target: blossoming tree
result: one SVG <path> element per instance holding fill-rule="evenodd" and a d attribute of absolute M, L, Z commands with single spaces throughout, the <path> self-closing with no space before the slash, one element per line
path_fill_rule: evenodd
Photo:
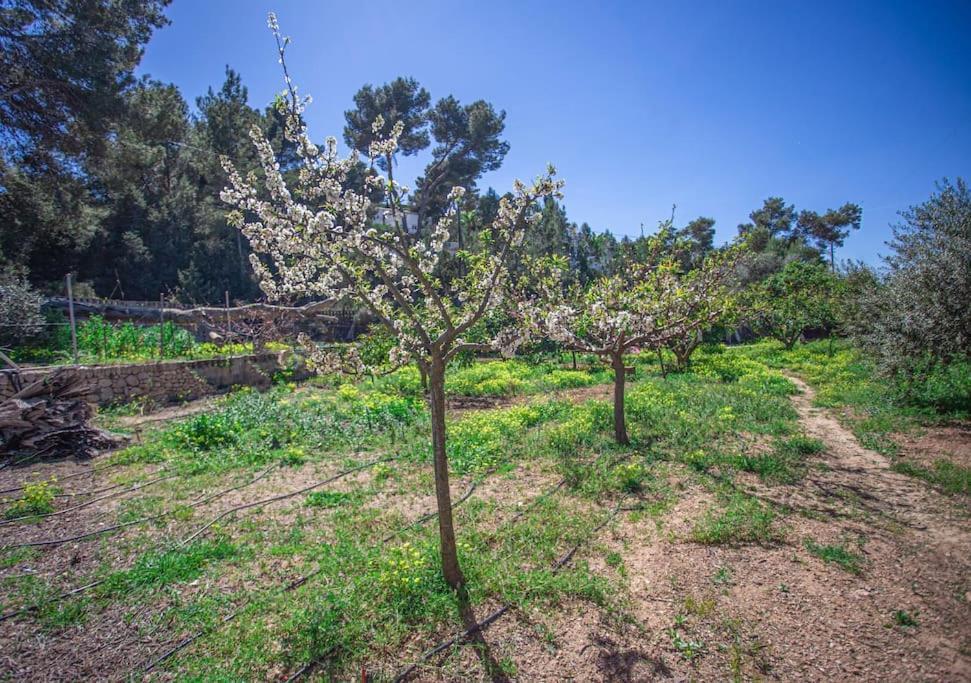
<path fill-rule="evenodd" d="M 431 415 L 432 444 L 443 575 L 448 584 L 457 589 L 465 582 L 458 562 L 452 515 L 446 440 L 444 373 L 449 362 L 462 351 L 488 348 L 511 353 L 519 336 L 515 330 L 505 328 L 488 340 L 468 341 L 473 328 L 502 305 L 509 264 L 523 242 L 525 231 L 537 220 L 536 201 L 547 196 L 560 196 L 561 184 L 552 167 L 529 186 L 516 180 L 513 195 L 502 198 L 495 221 L 487 229 L 487 250 L 462 256 L 467 261 L 462 275 L 445 282 L 437 269 L 464 189 L 452 188 L 448 208 L 428 236 L 409 231 L 403 216 L 409 190 L 394 179 L 394 157 L 402 130 L 401 122 L 392 125 L 388 137 L 378 137 L 368 146 L 370 167 L 364 192 L 380 191 L 389 210 L 383 223 L 376 224 L 371 200 L 348 181 L 348 175 L 360 162 L 355 152 L 344 158 L 338 154 L 336 140 L 328 137 L 322 149 L 312 142 L 301 117 L 309 98 L 300 97 L 288 73 L 285 54 L 289 39 L 281 36 L 275 16 L 270 14 L 268 24 L 275 37 L 287 88 L 278 102 L 286 122 L 285 136 L 295 144 L 301 161 L 296 187 L 288 188 L 269 142 L 257 128 L 250 133 L 264 174 L 261 184 L 253 177 L 243 178 L 228 161 L 224 162 L 230 181 L 221 198 L 235 208 L 231 218 L 249 240 L 253 251 L 251 262 L 263 291 L 271 300 L 303 296 L 347 301 L 364 307 L 396 340 L 388 356 L 392 366 L 414 361 L 428 378 L 427 396 Z M 353 345 L 339 352 L 321 350 L 303 339 L 319 372 L 369 370 Z M 376 135 L 387 127 L 380 116 L 372 125 Z M 385 176 L 376 169 L 376 160 L 381 159 Z"/>
<path fill-rule="evenodd" d="M 563 276 L 566 265 L 562 259 L 546 259 L 533 270 L 537 275 L 528 288 L 520 288 L 518 314 L 525 328 L 532 333 L 546 336 L 571 350 L 599 355 L 614 369 L 614 424 L 615 440 L 623 445 L 629 443 L 624 408 L 626 373 L 625 356 L 633 350 L 644 348 L 658 349 L 678 339 L 689 338 L 722 316 L 732 304 L 728 280 L 742 249 L 737 245 L 709 255 L 697 269 L 683 274 L 674 256 L 664 251 L 664 232 L 651 241 L 647 256 L 624 273 L 600 278 L 584 290 L 575 284 L 565 286 Z"/>

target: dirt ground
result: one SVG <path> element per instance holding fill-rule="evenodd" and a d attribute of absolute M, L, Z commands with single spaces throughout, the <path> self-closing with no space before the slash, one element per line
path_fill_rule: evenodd
<path fill-rule="evenodd" d="M 829 411 L 814 406 L 812 388 L 792 377 L 802 392 L 791 398 L 805 433 L 824 442 L 826 450 L 814 457 L 809 475 L 795 485 L 766 486 L 754 477 L 739 476 L 735 482 L 748 493 L 792 511 L 783 519 L 784 540 L 770 545 L 706 546 L 690 540 L 691 527 L 714 501 L 714 494 L 687 472 L 671 472 L 677 502 L 659 517 L 622 513 L 573 559 L 628 586 L 621 617 L 577 601 L 554 611 L 511 611 L 485 629 L 483 647 L 451 650 L 417 671 L 412 680 L 483 680 L 481 658 L 512 663 L 492 678 L 528 681 L 775 680 L 892 681 L 971 681 L 971 511 L 966 497 L 941 495 L 922 482 L 891 471 L 887 458 L 863 448 Z M 109 608 L 69 636 L 51 639 L 14 619 L 0 622 L 0 635 L 8 645 L 0 655 L 0 680 L 123 680 L 137 663 L 180 638 L 139 631 L 139 617 L 122 624 L 121 611 Z M 108 470 L 96 460 L 85 463 L 63 462 L 0 470 L 0 490 L 10 497 L 22 480 L 56 476 L 66 495 L 109 487 Z M 62 544 L 28 564 L 0 570 L 0 579 L 29 571 L 70 583 L 110 554 L 110 543 L 97 543 L 98 557 L 89 556 L 95 544 Z M 971 451 L 971 425 L 956 425 L 930 430 L 903 443 L 905 456 L 930 461 L 942 456 L 967 465 Z M 473 493 L 514 514 L 516 503 L 548 489 L 557 480 L 554 473 L 527 469 L 514 476 L 490 478 Z M 315 466 L 276 471 L 240 488 L 220 500 L 207 514 L 313 482 L 328 473 Z M 846 544 L 866 558 L 858 575 L 825 562 L 807 550 L 807 539 L 819 544 Z M 96 528 L 119 503 L 114 497 L 63 516 L 57 533 Z M 392 492 L 375 503 L 400 510 L 402 519 L 415 519 L 432 508 L 431 496 L 395 496 Z M 0 525 L 0 537 L 5 545 L 45 535 L 39 530 Z M 202 404 L 129 421 L 134 428 L 207 409 Z M 608 397 L 610 387 L 600 386 L 562 392 L 562 397 L 574 401 Z M 414 659 L 429 643 L 423 642 L 400 653 L 402 665 Z M 282 581 L 296 577 L 292 567 L 267 568 Z M 342 481 L 335 490 L 350 490 L 367 476 L 363 473 Z M 903 627 L 894 617 L 902 610 L 917 623 Z M 175 530 L 174 522 L 157 527 L 159 537 Z M 469 482 L 458 480 L 454 496 L 460 496 Z M 454 405 L 460 409 L 479 409 L 481 405 Z M 605 560 L 615 552 L 621 563 Z"/>
<path fill-rule="evenodd" d="M 828 412 L 812 405 L 813 390 L 797 378 L 791 378 L 803 392 L 792 398 L 804 430 L 827 445 L 816 470 L 798 485 L 766 488 L 751 480 L 749 492 L 800 512 L 786 517 L 786 541 L 772 546 L 703 546 L 687 540 L 691 527 L 712 497 L 700 485 L 683 490 L 675 507 L 661 520 L 621 521 L 602 534 L 602 544 L 621 554 L 630 589 L 632 622 L 618 621 L 583 604 L 568 605 L 554 616 L 518 613 L 490 627 L 485 637 L 494 657 L 514 660 L 517 680 L 539 681 L 760 680 L 971 681 L 971 524 L 967 499 L 942 496 L 919 481 L 891 471 L 887 459 L 860 446 L 851 433 Z M 804 538 L 823 544 L 845 542 L 859 546 L 866 563 L 862 572 L 855 576 L 808 553 Z M 427 680 L 462 680 L 473 664 L 467 655 L 438 672 L 424 671 Z M 697 644 L 700 653 L 689 662 L 674 644 L 671 629 L 684 642 Z M 904 628 L 893 621 L 898 609 L 913 615 L 919 625 Z M 590 564 L 602 573 L 616 572 L 597 555 L 587 553 Z M 923 444 L 952 449 L 949 439 L 924 437 Z M 950 428 L 966 435 L 968 426 Z"/>

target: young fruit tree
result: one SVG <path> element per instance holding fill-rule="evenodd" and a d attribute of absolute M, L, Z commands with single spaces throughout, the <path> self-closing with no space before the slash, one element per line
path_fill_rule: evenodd
<path fill-rule="evenodd" d="M 792 349 L 805 330 L 812 328 L 830 328 L 836 323 L 836 304 L 840 286 L 839 278 L 822 264 L 802 261 L 791 261 L 782 269 L 754 287 L 750 297 L 750 308 L 755 330 L 779 341 L 788 349 Z"/>
<path fill-rule="evenodd" d="M 275 37 L 288 90 L 277 101 L 286 122 L 286 137 L 296 145 L 301 161 L 296 188 L 287 187 L 271 146 L 258 128 L 251 131 L 264 176 L 261 188 L 253 178 L 244 179 L 228 161 L 224 162 L 230 180 L 221 197 L 236 209 L 231 217 L 250 242 L 254 253 L 251 261 L 263 291 L 272 300 L 306 297 L 339 300 L 364 307 L 395 340 L 387 358 L 393 367 L 414 361 L 428 378 L 427 396 L 431 415 L 432 447 L 443 575 L 448 585 L 459 589 L 464 582 L 457 556 L 452 514 L 446 439 L 444 370 L 457 353 L 486 347 L 508 353 L 515 350 L 519 334 L 511 328 L 500 330 L 487 341 L 468 341 L 473 329 L 502 306 L 509 265 L 523 243 L 524 235 L 537 218 L 536 201 L 548 196 L 560 196 L 561 181 L 555 180 L 552 166 L 530 186 L 516 181 L 513 193 L 501 200 L 495 221 L 487 228 L 489 249 L 461 256 L 466 261 L 463 275 L 446 282 L 439 275 L 439 263 L 464 189 L 455 186 L 449 196 L 449 208 L 427 236 L 407 230 L 404 212 L 409 190 L 393 179 L 394 160 L 403 126 L 398 121 L 386 136 L 377 136 L 387 125 L 379 115 L 372 126 L 377 138 L 370 143 L 365 190 L 355 189 L 348 176 L 360 163 L 356 153 L 341 158 L 332 137 L 320 148 L 309 139 L 301 114 L 309 100 L 300 96 L 290 78 L 284 56 L 290 39 L 282 37 L 273 14 L 268 23 Z M 302 339 L 318 372 L 365 372 L 369 370 L 354 344 L 339 351 L 325 351 Z M 375 207 L 366 193 L 381 192 L 386 206 L 384 224 L 374 221 Z"/>
<path fill-rule="evenodd" d="M 584 290 L 576 283 L 567 284 L 564 280 L 566 264 L 562 258 L 552 257 L 536 263 L 532 280 L 517 290 L 517 314 L 524 328 L 532 334 L 545 336 L 563 345 L 566 349 L 599 355 L 614 369 L 614 407 L 613 412 L 615 440 L 623 445 L 629 443 L 624 410 L 626 355 L 634 349 L 659 349 L 677 339 L 692 337 L 725 314 L 733 303 L 728 281 L 742 249 L 738 245 L 710 254 L 697 269 L 684 273 L 671 253 L 665 251 L 663 233 L 652 239 L 648 257 L 620 274 L 600 278 Z"/>

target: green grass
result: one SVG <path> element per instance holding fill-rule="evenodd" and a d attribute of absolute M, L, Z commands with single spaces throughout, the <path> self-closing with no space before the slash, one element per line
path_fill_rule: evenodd
<path fill-rule="evenodd" d="M 455 594 L 442 581 L 438 563 L 437 529 L 432 525 L 422 527 L 391 543 L 375 544 L 375 536 L 383 526 L 381 511 L 342 507 L 335 510 L 328 543 L 318 543 L 316 531 L 293 541 L 291 558 L 303 557 L 318 573 L 310 584 L 291 592 L 257 595 L 241 616 L 210 635 L 203 643 L 165 664 L 167 669 L 181 679 L 208 680 L 212 677 L 263 678 L 282 667 L 290 669 L 326 653 L 328 659 L 319 674 L 341 680 L 359 673 L 362 663 L 374 667 L 375 652 L 398 652 L 403 642 L 461 628 Z M 569 545 L 584 540 L 605 512 L 581 515 L 550 499 L 537 506 L 515 524 L 495 529 L 495 512 L 490 503 L 472 500 L 458 511 L 459 552 L 473 606 L 507 601 L 524 608 L 551 608 L 567 599 L 587 600 L 599 605 L 608 605 L 612 591 L 606 580 L 591 573 L 581 561 L 556 573 L 548 567 Z M 281 647 L 266 648 L 271 641 Z"/>
<path fill-rule="evenodd" d="M 280 385 L 265 393 L 241 390 L 221 400 L 213 411 L 160 429 L 115 458 L 149 470 L 147 463 L 163 463 L 181 478 L 119 504 L 118 522 L 177 510 L 154 525 L 137 526 L 103 542 L 111 561 L 74 582 L 103 577 L 107 581 L 85 601 L 68 601 L 42 619 L 58 628 L 80 623 L 112 603 L 132 613 L 151 608 L 168 635 L 212 630 L 163 664 L 159 676 L 184 680 L 247 680 L 285 677 L 311 659 L 327 654 L 314 675 L 326 681 L 358 678 L 363 665 L 377 679 L 390 678 L 405 657 L 462 628 L 457 599 L 440 578 L 435 522 L 414 526 L 433 492 L 427 415 L 416 370 L 405 368 L 389 376 L 352 385 L 326 378 L 300 389 Z M 749 349 L 700 349 L 691 371 L 660 377 L 649 354 L 629 359 L 639 370 L 629 386 L 626 410 L 632 446 L 613 444 L 610 401 L 565 402 L 537 397 L 532 403 L 449 415 L 447 434 L 455 497 L 471 481 L 495 478 L 455 510 L 461 562 L 467 578 L 469 599 L 479 619 L 500 604 L 509 603 L 525 614 L 546 613 L 583 601 L 621 619 L 631 587 L 622 549 L 607 552 L 602 543 L 609 530 L 593 531 L 620 500 L 631 519 L 650 517 L 661 531 L 665 514 L 686 487 L 700 487 L 715 494 L 711 507 L 696 520 L 689 539 L 702 544 L 774 544 L 784 539 L 783 511 L 735 490 L 738 472 L 754 473 L 768 484 L 797 482 L 823 445 L 801 433 L 790 399 L 794 385 Z M 271 465 L 302 466 L 300 478 L 319 476 L 380 455 L 401 454 L 398 460 L 372 468 L 363 483 L 344 492 L 322 488 L 271 509 L 227 518 L 213 535 L 176 550 L 159 542 L 184 536 L 190 515 L 201 525 L 216 509 L 191 511 L 186 504 L 204 493 L 241 483 Z M 450 368 L 449 393 L 478 396 L 508 396 L 584 386 L 611 379 L 609 371 L 566 370 L 563 357 L 537 363 L 498 361 Z M 710 618 L 716 605 L 709 596 L 688 599 L 670 635 L 672 649 L 689 662 L 716 648 L 716 634 L 692 630 L 690 625 Z M 491 500 L 492 483 L 508 491 L 524 475 L 534 479 L 520 500 Z M 734 581 L 730 568 L 711 567 L 708 591 L 725 591 Z M 583 549 L 559 572 L 549 567 L 578 542 Z M 611 570 L 598 573 L 585 564 L 590 552 Z M 288 580 L 315 572 L 311 581 L 285 592 Z M 33 556 L 10 553 L 2 557 L 13 566 Z M 836 552 L 823 545 L 824 560 L 841 565 Z M 562 476 L 568 485 L 542 496 Z M 239 608 L 239 617 L 223 623 L 224 616 Z M 233 586 L 233 594 L 220 594 L 220 586 Z M 255 499 L 255 488 L 240 495 Z"/>
<path fill-rule="evenodd" d="M 849 428 L 863 446 L 890 457 L 894 470 L 923 480 L 947 494 L 971 494 L 971 469 L 942 460 L 936 460 L 930 468 L 897 459 L 900 447 L 897 438 L 899 434 L 912 433 L 924 425 L 933 425 L 968 418 L 967 411 L 947 406 L 967 404 L 963 400 L 919 401 L 908 400 L 893 384 L 876 376 L 873 366 L 857 351 L 843 341 L 834 342 L 830 354 L 830 342 L 824 340 L 798 345 L 788 352 L 775 342 L 761 342 L 727 349 L 724 354 L 763 364 L 769 368 L 785 369 L 800 376 L 816 390 L 816 405 L 828 408 Z M 967 391 L 966 380 L 962 387 L 952 391 Z M 929 383 L 926 391 L 935 390 Z"/>
<path fill-rule="evenodd" d="M 356 493 L 352 493 L 329 491 L 314 491 L 307 495 L 306 500 L 307 507 L 329 508 L 333 508 L 355 502 L 362 497 Z"/>
<path fill-rule="evenodd" d="M 810 553 L 828 563 L 833 564 L 850 573 L 856 575 L 861 574 L 865 563 L 865 558 L 861 554 L 851 551 L 842 544 L 821 545 L 811 539 L 806 539 L 804 545 Z"/>
<path fill-rule="evenodd" d="M 131 568 L 113 572 L 107 575 L 98 590 L 99 595 L 104 596 L 123 594 L 127 595 L 136 591 L 157 588 L 170 584 L 188 582 L 198 577 L 208 563 L 230 558 L 239 552 L 238 548 L 224 539 L 195 541 L 181 548 L 161 551 L 151 551 L 139 557 Z"/>
<path fill-rule="evenodd" d="M 463 416 L 449 426 L 447 435 L 448 441 L 447 445 L 451 467 L 458 473 L 482 471 L 515 457 L 517 445 L 524 445 L 527 430 L 564 415 L 570 408 L 563 402 L 549 403 L 478 411 Z M 419 447 L 426 457 L 430 457 L 428 444 Z"/>
<path fill-rule="evenodd" d="M 916 614 L 913 615 L 904 610 L 895 610 L 893 614 L 893 623 L 898 626 L 908 628 L 912 628 L 920 625 L 916 618 Z"/>
<path fill-rule="evenodd" d="M 498 398 L 524 394 L 532 394 L 555 390 L 576 388 L 612 381 L 612 372 L 600 365 L 594 365 L 593 369 L 575 370 L 565 366 L 566 356 L 548 356 L 537 362 L 528 362 L 524 360 L 497 360 L 479 361 L 466 364 L 455 363 L 449 367 L 446 377 L 446 392 L 452 396 L 489 397 Z M 421 380 L 417 368 L 409 366 L 398 370 L 379 381 L 377 385 L 407 395 L 419 396 L 421 389 Z"/>
<path fill-rule="evenodd" d="M 261 468 L 274 464 L 299 465 L 306 461 L 358 450 L 391 449 L 403 440 L 413 441 L 427 426 L 424 404 L 417 398 L 392 394 L 364 385 L 360 387 L 347 384 L 333 390 L 321 390 L 297 394 L 288 386 L 279 386 L 265 393 L 245 389 L 235 392 L 222 401 L 214 411 L 199 414 L 155 432 L 152 439 L 127 449 L 113 458 L 121 462 L 164 462 L 175 471 L 186 474 L 221 472 L 237 468 Z"/>
<path fill-rule="evenodd" d="M 716 507 L 706 512 L 696 523 L 691 533 L 692 540 L 699 543 L 711 545 L 735 545 L 751 543 L 762 544 L 769 544 L 781 541 L 784 536 L 776 523 L 778 517 L 772 508 L 756 499 L 740 493 L 732 493 L 723 507 Z"/>
<path fill-rule="evenodd" d="M 945 493 L 953 495 L 958 494 L 971 495 L 971 468 L 962 467 L 943 459 L 937 459 L 930 468 L 899 459 L 892 464 L 892 469 L 903 474 L 921 479 Z"/>
<path fill-rule="evenodd" d="M 787 370 L 800 376 L 816 390 L 816 405 L 834 409 L 864 446 L 890 456 L 896 455 L 899 447 L 894 438 L 894 434 L 912 431 L 923 423 L 965 418 L 966 414 L 959 411 L 938 411 L 923 405 L 909 404 L 892 384 L 876 376 L 873 366 L 846 342 L 835 341 L 831 355 L 829 341 L 823 340 L 798 345 L 788 352 L 775 342 L 762 342 L 726 349 L 728 354 L 764 364 L 768 367 Z"/>

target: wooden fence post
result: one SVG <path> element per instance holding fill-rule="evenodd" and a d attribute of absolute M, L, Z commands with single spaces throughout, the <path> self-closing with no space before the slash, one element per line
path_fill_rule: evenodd
<path fill-rule="evenodd" d="M 66 276 L 66 281 L 69 309 L 69 317 L 71 333 L 73 358 L 75 366 L 79 364 L 79 360 L 77 340 L 76 325 L 72 285 L 72 276 L 69 272 Z"/>
<path fill-rule="evenodd" d="M 159 348 L 160 360 L 164 360 L 164 294 L 160 294 L 159 303 L 160 301 L 159 314 Z"/>

